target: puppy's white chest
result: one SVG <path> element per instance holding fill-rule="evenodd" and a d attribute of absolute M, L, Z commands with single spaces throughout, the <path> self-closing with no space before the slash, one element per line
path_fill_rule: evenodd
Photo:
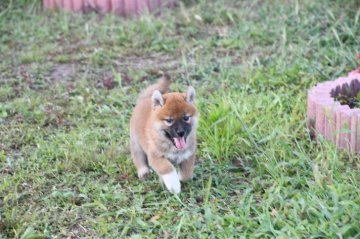
<path fill-rule="evenodd" d="M 191 150 L 187 150 L 185 151 L 173 152 L 169 153 L 166 155 L 169 160 L 173 163 L 175 164 L 179 164 L 183 161 L 189 159 L 189 157 L 193 154 Z"/>

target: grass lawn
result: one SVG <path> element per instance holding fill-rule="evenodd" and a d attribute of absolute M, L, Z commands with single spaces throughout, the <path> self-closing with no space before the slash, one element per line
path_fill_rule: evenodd
<path fill-rule="evenodd" d="M 322 140 L 317 143 L 311 141 L 306 126 L 306 102 L 307 90 L 319 82 L 345 75 L 357 66 L 356 56 L 360 49 L 360 6 L 358 0 L 271 0 L 267 1 L 209 0 L 189 1 L 173 10 L 165 10 L 158 16 L 145 16 L 132 20 L 110 16 L 86 15 L 58 12 L 43 12 L 40 0 L 4 1 L 0 6 L 0 238 L 288 238 L 360 238 L 360 157 L 338 150 L 332 145 Z M 173 78 L 173 90 L 185 90 L 188 83 L 197 89 L 197 103 L 201 116 L 198 134 L 199 143 L 194 180 L 182 185 L 182 193 L 177 197 L 169 193 L 154 174 L 145 182 L 138 181 L 130 155 L 128 122 L 139 91 L 156 80 L 160 71 L 167 71 Z"/>

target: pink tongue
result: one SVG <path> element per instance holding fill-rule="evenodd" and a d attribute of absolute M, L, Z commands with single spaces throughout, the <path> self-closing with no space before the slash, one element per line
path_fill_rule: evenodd
<path fill-rule="evenodd" d="M 185 138 L 183 137 L 179 138 L 174 138 L 175 145 L 177 149 L 184 149 L 186 145 Z"/>

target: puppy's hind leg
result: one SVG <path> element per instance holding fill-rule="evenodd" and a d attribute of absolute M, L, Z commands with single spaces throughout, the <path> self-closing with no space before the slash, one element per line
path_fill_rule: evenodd
<path fill-rule="evenodd" d="M 142 149 L 140 145 L 138 143 L 135 136 L 131 136 L 130 139 L 131 137 L 130 147 L 132 158 L 137 170 L 137 174 L 140 180 L 144 180 L 148 177 L 150 173 L 150 169 L 147 162 L 147 157 L 145 153 Z"/>

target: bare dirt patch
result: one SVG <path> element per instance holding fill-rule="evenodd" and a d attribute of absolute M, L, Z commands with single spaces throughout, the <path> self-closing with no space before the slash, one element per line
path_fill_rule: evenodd
<path fill-rule="evenodd" d="M 49 79 L 51 82 L 58 83 L 67 82 L 68 80 L 73 78 L 77 72 L 78 72 L 79 68 L 76 64 L 71 63 L 69 64 L 64 64 L 56 65 L 50 74 Z"/>
<path fill-rule="evenodd" d="M 155 72 L 160 70 L 163 71 L 167 71 L 167 72 L 176 70 L 179 66 L 179 60 L 175 57 L 158 53 L 154 53 L 146 56 L 137 56 L 135 55 L 122 57 L 115 61 L 116 68 L 121 72 L 125 72 L 129 70 L 140 70 L 148 72 Z"/>

